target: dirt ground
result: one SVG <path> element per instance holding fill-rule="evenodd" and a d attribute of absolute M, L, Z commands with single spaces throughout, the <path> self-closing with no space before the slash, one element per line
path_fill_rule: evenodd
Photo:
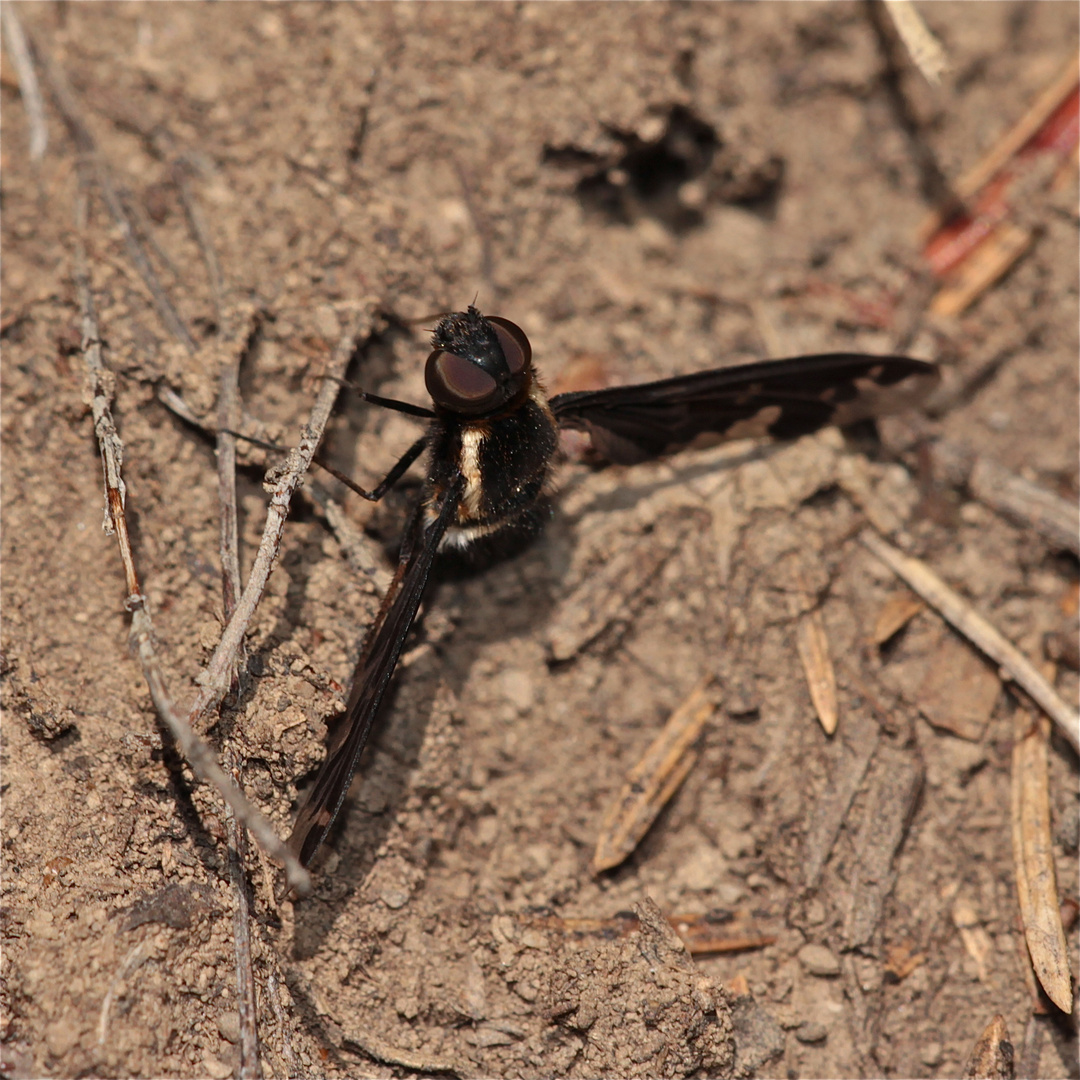
<path fill-rule="evenodd" d="M 982 1028 L 1002 1014 L 1023 1076 L 1078 1076 L 1071 1018 L 1032 1015 L 1009 832 L 1010 756 L 1019 700 L 927 609 L 882 648 L 871 642 L 877 617 L 902 586 L 854 537 L 871 520 L 927 563 L 1035 660 L 1048 632 L 1075 637 L 1076 557 L 978 502 L 936 470 L 928 445 L 961 446 L 1071 500 L 1077 497 L 1078 220 L 1075 184 L 1025 202 L 1039 239 L 1012 271 L 960 318 L 930 317 L 931 282 L 914 237 L 929 207 L 932 157 L 950 179 L 974 165 L 1077 51 L 1075 3 L 921 4 L 952 63 L 940 89 L 888 63 L 864 4 L 21 4 L 17 10 L 36 47 L 63 76 L 191 343 L 165 325 L 97 188 L 86 233 L 93 293 L 114 385 L 135 551 L 170 691 L 185 706 L 223 625 L 214 444 L 160 402 L 169 388 L 212 423 L 221 362 L 243 349 L 253 310 L 265 314 L 240 378 L 248 430 L 294 445 L 344 325 L 359 316 L 365 333 L 349 376 L 377 393 L 424 403 L 422 364 L 433 314 L 475 303 L 523 325 L 549 387 L 616 384 L 787 353 L 901 350 L 942 363 L 946 398 L 937 412 L 881 422 L 879 443 L 825 432 L 776 449 L 738 443 L 653 464 L 598 471 L 568 462 L 558 513 L 530 549 L 481 573 L 443 575 L 410 642 L 383 725 L 321 860 L 311 899 L 274 901 L 275 866 L 249 853 L 258 1031 L 264 1076 L 958 1076 Z M 102 532 L 102 469 L 85 391 L 73 263 L 78 151 L 50 97 L 47 153 L 35 166 L 19 87 L 7 62 L 3 79 L 3 1070 L 11 1076 L 231 1076 L 240 1067 L 234 935 L 222 805 L 163 738 L 129 636 L 117 542 Z M 379 593 L 349 559 L 388 567 L 407 499 L 374 508 L 315 473 L 295 500 L 277 568 L 250 630 L 245 683 L 207 737 L 242 757 L 245 789 L 285 835 L 318 761 Z M 718 703 L 689 776 L 631 858 L 601 876 L 589 868 L 599 829 L 624 777 L 671 713 L 708 674 Z M 363 483 L 375 482 L 418 433 L 414 421 L 342 397 L 326 441 L 333 462 Z M 840 728 L 830 739 L 817 724 L 795 642 L 801 617 L 820 611 L 839 682 Z M 1053 834 L 1063 900 L 1076 906 L 1077 760 L 1057 738 L 1050 751 Z M 689 958 L 659 912 L 768 937 L 769 945 Z M 265 520 L 264 452 L 245 450 L 239 479 L 242 572 L 247 573 Z M 205 218 L 224 282 L 221 312 L 179 191 L 181 175 Z M 1077 674 L 1063 665 L 1058 690 L 1075 703 Z"/>

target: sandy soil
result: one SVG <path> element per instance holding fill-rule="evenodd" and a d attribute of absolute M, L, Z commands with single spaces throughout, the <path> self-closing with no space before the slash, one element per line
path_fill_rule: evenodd
<path fill-rule="evenodd" d="M 245 411 L 270 440 L 295 443 L 343 325 L 358 314 L 367 330 L 350 376 L 381 394 L 423 402 L 424 318 L 473 301 L 524 326 L 549 385 L 631 381 L 787 353 L 898 349 L 941 361 L 950 397 L 938 414 L 883 421 L 877 445 L 826 433 L 772 450 L 740 445 L 607 472 L 567 464 L 560 512 L 530 550 L 481 574 L 446 576 L 409 644 L 392 703 L 305 902 L 273 901 L 274 867 L 250 854 L 258 1027 L 264 1075 L 656 1076 L 957 1076 L 983 1027 L 1000 1012 L 1030 1076 L 1077 1076 L 1069 1021 L 1033 1015 L 1017 918 L 1008 818 L 1010 753 L 1018 702 L 928 610 L 882 650 L 870 636 L 898 583 L 854 538 L 869 518 L 886 526 L 1034 658 L 1048 632 L 1074 634 L 1077 561 L 1027 527 L 1010 523 L 927 468 L 926 440 L 948 440 L 1073 500 L 1077 491 L 1077 191 L 1033 192 L 1024 210 L 1041 231 L 1029 255 L 960 319 L 929 318 L 930 284 L 914 236 L 928 208 L 926 166 L 901 119 L 868 9 L 860 5 L 130 4 L 20 5 L 27 32 L 63 74 L 189 335 L 189 349 L 162 322 L 99 193 L 86 231 L 93 290 L 112 372 L 136 554 L 170 688 L 186 704 L 222 626 L 214 446 L 160 403 L 164 387 L 212 417 L 221 362 L 243 348 L 251 310 L 266 313 L 241 377 Z M 117 544 L 102 532 L 102 469 L 86 401 L 72 265 L 77 149 L 50 102 L 48 153 L 35 168 L 19 90 L 7 64 L 3 76 L 3 1068 L 8 1075 L 230 1076 L 239 1062 L 233 923 L 221 804 L 164 740 L 128 639 Z M 316 475 L 296 500 L 271 586 L 251 628 L 245 684 L 208 736 L 244 759 L 244 786 L 284 834 L 313 771 L 378 594 L 352 567 L 319 487 L 342 502 L 360 553 L 385 568 L 407 502 L 374 509 Z M 904 69 L 898 80 L 946 177 L 960 176 L 1018 118 L 1078 47 L 1075 4 L 922 4 L 953 65 L 938 92 Z M 687 780 L 629 861 L 599 878 L 589 868 L 600 824 L 625 775 L 673 709 L 710 673 L 720 702 Z M 334 463 L 372 483 L 417 434 L 413 421 L 342 397 L 326 443 Z M 795 643 L 801 613 L 819 610 L 839 676 L 840 726 L 832 740 L 817 725 Z M 1077 761 L 1055 740 L 1050 753 L 1055 850 L 1065 899 L 1076 900 Z M 773 944 L 690 959 L 659 916 L 731 913 Z M 246 451 L 240 481 L 242 568 L 248 570 L 265 516 L 262 452 Z M 221 313 L 175 182 L 179 157 L 222 264 Z M 582 610 L 607 610 L 598 637 L 574 640 Z M 1058 688 L 1075 702 L 1077 675 L 1064 667 Z M 618 559 L 656 573 L 603 574 Z"/>

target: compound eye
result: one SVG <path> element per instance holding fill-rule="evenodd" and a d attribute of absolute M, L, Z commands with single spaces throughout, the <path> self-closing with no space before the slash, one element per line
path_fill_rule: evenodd
<path fill-rule="evenodd" d="M 499 386 L 493 377 L 476 364 L 454 353 L 436 350 L 429 357 L 426 365 L 425 380 L 429 394 L 439 405 L 454 410 L 468 410 L 481 405 L 496 392 Z"/>
<path fill-rule="evenodd" d="M 511 321 L 497 316 L 488 316 L 487 320 L 492 326 L 504 354 L 510 372 L 515 375 L 519 374 L 527 368 L 531 359 L 531 345 L 523 330 Z"/>

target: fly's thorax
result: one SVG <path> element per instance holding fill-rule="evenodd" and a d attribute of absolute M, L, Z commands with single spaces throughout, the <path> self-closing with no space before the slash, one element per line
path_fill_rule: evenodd
<path fill-rule="evenodd" d="M 529 392 L 514 405 L 493 416 L 471 419 L 448 413 L 439 415 L 432 425 L 429 484 L 433 501 L 458 472 L 465 482 L 455 526 L 465 540 L 490 533 L 510 523 L 535 504 L 548 486 L 552 460 L 558 445 L 558 428 L 539 383 L 534 380 Z"/>

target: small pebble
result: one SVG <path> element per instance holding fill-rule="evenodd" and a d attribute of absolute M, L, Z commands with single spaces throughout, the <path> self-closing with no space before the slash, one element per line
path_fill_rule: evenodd
<path fill-rule="evenodd" d="M 796 1039 L 802 1043 L 807 1044 L 814 1044 L 823 1042 L 827 1039 L 828 1031 L 824 1025 L 816 1022 L 806 1021 L 801 1024 L 794 1032 Z"/>
<path fill-rule="evenodd" d="M 227 1080 L 232 1076 L 234 1071 L 233 1066 L 206 1052 L 202 1059 L 202 1068 L 205 1074 L 213 1080 Z"/>
<path fill-rule="evenodd" d="M 807 944 L 800 949 L 797 955 L 800 962 L 806 971 L 813 975 L 824 977 L 834 976 L 840 974 L 840 961 L 826 946 L 815 944 Z"/>
<path fill-rule="evenodd" d="M 217 1024 L 219 1032 L 224 1039 L 233 1044 L 239 1043 L 240 1037 L 240 1026 L 238 1013 L 234 1012 L 227 1012 L 219 1015 L 217 1019 Z"/>
<path fill-rule="evenodd" d="M 940 1042 L 928 1042 L 923 1047 L 920 1053 L 921 1062 L 929 1067 L 936 1067 L 942 1060 L 944 1048 Z"/>
<path fill-rule="evenodd" d="M 380 892 L 379 897 L 387 907 L 393 910 L 397 910 L 404 906 L 409 900 L 409 894 L 405 889 L 396 888 L 391 886 L 384 889 Z"/>
<path fill-rule="evenodd" d="M 46 1025 L 44 1031 L 46 1045 L 49 1053 L 55 1058 L 59 1059 L 64 1057 L 72 1051 L 78 1044 L 80 1040 L 80 1031 L 72 1016 L 68 1016 L 61 1020 L 54 1021 Z"/>

